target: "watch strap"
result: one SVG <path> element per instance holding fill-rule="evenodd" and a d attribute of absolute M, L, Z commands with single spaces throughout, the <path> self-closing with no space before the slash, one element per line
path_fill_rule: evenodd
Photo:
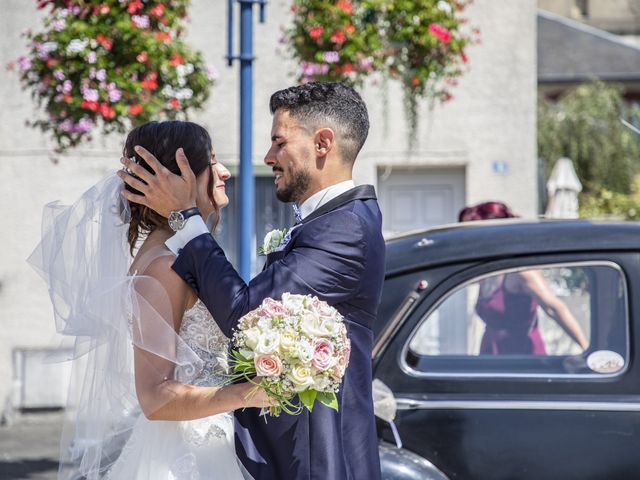
<path fill-rule="evenodd" d="M 182 210 L 180 212 L 184 220 L 191 217 L 196 215 L 200 215 L 200 211 L 197 207 L 193 207 L 188 209 Z"/>

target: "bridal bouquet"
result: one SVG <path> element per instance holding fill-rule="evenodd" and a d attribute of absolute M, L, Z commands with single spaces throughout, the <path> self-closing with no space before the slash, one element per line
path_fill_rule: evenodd
<path fill-rule="evenodd" d="M 231 352 L 232 380 L 250 380 L 278 401 L 276 405 L 269 408 L 269 415 L 278 416 L 282 411 L 294 415 L 300 414 L 305 407 L 311 412 L 316 401 L 338 411 L 338 404 L 336 395 L 348 363 L 351 348 L 343 318 L 337 310 L 318 298 L 308 295 L 297 295 L 284 293 L 280 302 L 269 297 L 256 309 L 242 317 L 232 339 L 234 347 Z M 262 378 L 258 384 L 254 379 L 255 375 Z M 299 402 L 293 399 L 297 395 Z"/>

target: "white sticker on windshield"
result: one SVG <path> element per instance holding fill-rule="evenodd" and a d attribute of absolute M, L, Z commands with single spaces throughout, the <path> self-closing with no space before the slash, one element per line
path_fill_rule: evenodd
<path fill-rule="evenodd" d="M 616 352 L 605 350 L 601 350 L 591 353 L 587 358 L 587 366 L 593 371 L 599 373 L 614 373 L 620 371 L 624 365 L 624 360 L 622 356 Z"/>

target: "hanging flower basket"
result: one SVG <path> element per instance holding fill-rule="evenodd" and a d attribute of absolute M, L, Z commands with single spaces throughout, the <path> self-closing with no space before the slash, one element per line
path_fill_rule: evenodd
<path fill-rule="evenodd" d="M 387 0 L 368 0 L 357 2 L 342 0 L 331 2 L 324 0 L 294 0 L 292 8 L 294 14 L 292 26 L 285 32 L 286 40 L 290 46 L 293 56 L 299 62 L 298 81 L 302 83 L 314 80 L 331 81 L 339 81 L 351 84 L 360 84 L 369 74 L 382 68 L 385 56 L 382 36 L 378 29 L 381 9 L 377 6 Z"/>
<path fill-rule="evenodd" d="M 387 40 L 390 46 L 388 59 L 386 63 L 390 76 L 399 79 L 402 83 L 405 95 L 405 107 L 413 139 L 417 127 L 419 99 L 424 98 L 432 102 L 447 102 L 453 98 L 451 90 L 457 83 L 456 78 L 463 74 L 467 59 L 464 49 L 469 43 L 476 42 L 479 34 L 477 29 L 465 30 L 466 19 L 461 18 L 460 14 L 473 0 L 401 0 L 390 2 L 387 11 Z"/>
<path fill-rule="evenodd" d="M 26 32 L 30 53 L 17 59 L 16 64 L 22 84 L 30 89 L 34 97 L 43 108 L 45 116 L 30 123 L 51 134 L 57 143 L 60 152 L 91 138 L 92 131 L 100 130 L 106 134 L 114 131 L 123 132 L 137 124 L 160 118 L 186 118 L 189 109 L 202 107 L 217 74 L 213 68 L 207 69 L 200 53 L 189 49 L 181 39 L 188 0 L 101 0 L 38 0 L 38 8 L 51 8 L 44 22 L 44 29 L 38 33 Z"/>
<path fill-rule="evenodd" d="M 467 60 L 465 49 L 469 44 L 478 42 L 479 30 L 467 27 L 467 21 L 460 15 L 473 0 L 360 0 L 329 2 L 321 0 L 293 0 L 293 26 L 286 31 L 286 39 L 293 56 L 300 64 L 299 81 L 324 80 L 339 81 L 359 85 L 372 72 L 379 72 L 388 78 L 398 79 L 404 88 L 406 113 L 410 127 L 410 145 L 416 133 L 419 99 L 445 102 L 452 99 L 452 89 L 457 83 L 456 78 L 464 73 Z"/>

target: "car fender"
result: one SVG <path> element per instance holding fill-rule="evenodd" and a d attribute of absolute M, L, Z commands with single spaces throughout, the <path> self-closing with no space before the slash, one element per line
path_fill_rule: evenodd
<path fill-rule="evenodd" d="M 382 480 L 449 480 L 449 478 L 430 462 L 424 458 L 408 450 L 394 446 L 385 442 L 380 442 L 379 447 L 382 477 Z"/>

